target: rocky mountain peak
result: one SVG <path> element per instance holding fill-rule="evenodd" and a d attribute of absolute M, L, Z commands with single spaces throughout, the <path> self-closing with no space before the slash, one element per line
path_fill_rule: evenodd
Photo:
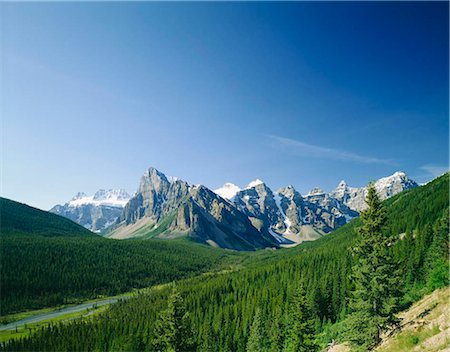
<path fill-rule="evenodd" d="M 262 185 L 265 183 L 262 180 L 258 179 L 251 181 L 246 187 L 246 189 L 248 189 L 256 187 L 260 185 Z"/>
<path fill-rule="evenodd" d="M 125 190 L 121 189 L 111 189 L 107 190 L 101 189 L 94 194 L 93 199 L 98 201 L 105 200 L 114 200 L 112 199 L 119 200 L 129 200 L 130 196 Z"/>
<path fill-rule="evenodd" d="M 63 205 L 56 205 L 49 211 L 64 216 L 95 232 L 99 232 L 104 230 L 113 224 L 117 220 L 130 198 L 130 196 L 124 189 L 99 189 L 94 195 L 88 196 L 84 192 L 80 192 L 68 202 Z"/>
<path fill-rule="evenodd" d="M 156 169 L 151 166 L 144 174 L 141 179 L 139 190 L 138 192 L 142 193 L 151 191 L 155 191 L 157 193 L 161 193 L 167 191 L 170 185 L 169 181 L 165 175 Z"/>
<path fill-rule="evenodd" d="M 403 171 L 398 171 L 393 174 L 389 176 L 382 178 L 375 182 L 375 187 L 381 199 L 385 199 L 390 197 L 405 190 L 417 187 L 419 185 L 415 181 L 411 180 Z"/>
<path fill-rule="evenodd" d="M 345 189 L 347 188 L 347 184 L 345 180 L 341 180 L 339 184 L 338 185 L 337 189 Z"/>
<path fill-rule="evenodd" d="M 318 195 L 324 194 L 324 192 L 321 188 L 317 187 L 313 188 L 307 195 L 307 196 Z"/>
<path fill-rule="evenodd" d="M 239 191 L 241 191 L 240 187 L 232 183 L 228 182 L 223 185 L 223 186 L 219 188 L 214 190 L 214 192 L 223 198 L 231 200 Z"/>
<path fill-rule="evenodd" d="M 81 199 L 87 197 L 87 194 L 83 192 L 79 192 L 70 200 L 76 200 Z"/>
<path fill-rule="evenodd" d="M 284 196 L 285 197 L 291 199 L 296 195 L 300 195 L 292 185 L 291 185 L 286 186 L 286 187 L 278 189 L 276 193 L 277 193 Z"/>

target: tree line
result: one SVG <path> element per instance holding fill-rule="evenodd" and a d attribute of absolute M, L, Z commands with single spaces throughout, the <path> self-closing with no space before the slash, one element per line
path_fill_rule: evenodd
<path fill-rule="evenodd" d="M 368 198 L 369 209 L 357 220 L 320 240 L 289 250 L 280 250 L 276 260 L 260 260 L 239 271 L 202 276 L 177 281 L 175 289 L 170 285 L 113 305 L 104 313 L 91 319 L 45 327 L 30 337 L 11 341 L 2 345 L 1 349 L 7 351 L 38 350 L 84 350 L 105 351 L 109 350 L 164 351 L 316 351 L 332 340 L 349 341 L 355 349 L 372 350 L 379 341 L 381 333 L 398 325 L 396 314 L 426 293 L 448 284 L 448 174 L 428 185 L 393 198 L 382 204 L 371 187 Z M 427 217 L 421 217 L 421 211 L 428 213 Z"/>

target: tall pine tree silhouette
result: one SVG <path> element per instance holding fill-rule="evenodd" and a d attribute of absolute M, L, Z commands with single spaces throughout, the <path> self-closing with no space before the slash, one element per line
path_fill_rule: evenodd
<path fill-rule="evenodd" d="M 395 239 L 383 231 L 386 221 L 385 212 L 373 184 L 369 184 L 366 202 L 369 208 L 361 213 L 363 226 L 358 229 L 358 240 L 353 250 L 354 258 L 354 264 L 352 268 L 352 280 L 353 286 L 349 303 L 350 313 L 347 319 L 347 328 L 346 337 L 356 350 L 370 350 L 378 344 L 382 333 L 397 325 L 399 321 L 394 314 L 398 308 L 401 284 L 396 265 L 391 256 L 390 249 Z"/>
<path fill-rule="evenodd" d="M 160 352 L 180 352 L 195 351 L 195 346 L 193 340 L 193 333 L 190 324 L 189 317 L 184 305 L 183 299 L 175 287 L 174 288 L 168 300 L 168 307 L 160 315 L 155 327 L 155 336 L 153 342 L 153 349 Z"/>
<path fill-rule="evenodd" d="M 290 316 L 285 338 L 285 342 L 283 352 L 313 352 L 318 350 L 318 347 L 315 342 L 314 338 L 315 328 L 315 321 L 313 313 L 310 306 L 307 301 L 306 297 L 306 293 L 303 282 L 301 282 L 294 293 L 290 307 Z"/>

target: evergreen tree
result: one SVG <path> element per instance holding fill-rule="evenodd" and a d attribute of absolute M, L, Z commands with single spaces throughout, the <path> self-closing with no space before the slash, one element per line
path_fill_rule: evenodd
<path fill-rule="evenodd" d="M 177 352 L 194 351 L 195 347 L 192 339 L 193 333 L 190 327 L 189 321 L 189 317 L 184 305 L 183 300 L 179 292 L 174 288 L 168 300 L 168 307 L 160 315 L 155 327 L 155 337 L 153 341 L 153 346 L 156 351 L 165 352 Z"/>
<path fill-rule="evenodd" d="M 449 226 L 448 217 L 444 215 L 437 223 L 434 228 L 434 233 L 430 247 L 427 252 L 426 263 L 425 267 L 428 273 L 427 284 L 429 291 L 449 285 L 449 278 L 448 274 L 449 262 Z"/>
<path fill-rule="evenodd" d="M 269 336 L 269 350 L 273 352 L 277 352 L 282 350 L 282 333 L 283 327 L 280 320 L 281 312 L 281 308 L 279 307 L 277 308 L 276 308 L 273 315 L 273 319 L 270 325 Z"/>
<path fill-rule="evenodd" d="M 313 352 L 319 350 L 314 340 L 315 327 L 315 317 L 310 306 L 307 302 L 305 289 L 303 283 L 300 283 L 294 294 L 290 308 L 289 324 L 287 328 L 285 343 L 283 351 L 286 352 Z"/>
<path fill-rule="evenodd" d="M 249 352 L 260 352 L 266 350 L 265 346 L 263 326 L 262 322 L 260 309 L 258 308 L 255 313 L 250 331 L 249 337 L 247 342 L 246 351 Z"/>
<path fill-rule="evenodd" d="M 211 352 L 214 350 L 212 341 L 211 330 L 211 326 L 206 324 L 203 326 L 201 338 L 200 351 L 205 352 Z"/>
<path fill-rule="evenodd" d="M 396 266 L 389 250 L 395 240 L 392 236 L 386 235 L 383 231 L 386 219 L 384 210 L 373 184 L 369 184 L 366 200 L 368 207 L 361 215 L 363 226 L 358 229 L 358 239 L 353 252 L 355 257 L 352 273 L 353 288 L 350 299 L 349 306 L 351 312 L 347 320 L 347 338 L 356 347 L 366 351 L 371 349 L 379 343 L 381 333 L 399 323 L 394 314 L 398 308 L 400 294 L 398 290 L 399 284 L 399 279 Z"/>

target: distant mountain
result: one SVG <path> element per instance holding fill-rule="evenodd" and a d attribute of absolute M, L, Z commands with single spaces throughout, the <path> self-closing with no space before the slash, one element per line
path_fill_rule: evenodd
<path fill-rule="evenodd" d="M 393 175 L 379 179 L 374 184 L 377 191 L 381 199 L 384 200 L 401 192 L 413 188 L 418 187 L 417 183 L 409 178 L 404 172 L 395 172 Z M 365 199 L 367 192 L 367 187 L 354 188 L 347 185 L 345 181 L 341 181 L 336 189 L 329 194 L 351 209 L 360 212 L 366 208 Z"/>
<path fill-rule="evenodd" d="M 57 215 L 8 199 L 0 197 L 0 217 L 1 221 L 0 226 L 2 235 L 15 234 L 29 234 L 47 236 L 95 236 L 94 234 L 76 223 L 64 217 Z"/>
<path fill-rule="evenodd" d="M 97 232 L 101 232 L 116 222 L 122 212 L 123 208 L 127 203 L 130 198 L 129 194 L 125 191 L 121 189 L 115 190 L 105 190 L 101 189 L 91 196 L 87 196 L 86 194 L 81 192 L 76 195 L 69 201 L 63 205 L 57 205 L 50 209 L 50 212 L 66 217 L 74 221 L 88 229 Z"/>
<path fill-rule="evenodd" d="M 251 182 L 245 189 L 238 192 L 231 200 L 237 208 L 249 217 L 254 225 L 260 230 L 266 230 L 278 239 L 280 243 L 285 244 L 286 239 L 297 243 L 303 240 L 312 240 L 343 225 L 358 214 L 340 203 L 329 195 L 318 189 L 314 190 L 304 197 L 291 185 L 274 192 L 264 183 L 260 180 Z"/>
<path fill-rule="evenodd" d="M 365 208 L 366 187 L 357 188 L 349 186 L 342 180 L 334 191 L 327 193 L 316 187 L 303 197 L 291 184 L 274 192 L 260 179 L 253 181 L 242 190 L 237 186 L 231 183 L 227 183 L 215 192 L 229 200 L 242 212 L 248 216 L 254 226 L 261 231 L 266 230 L 283 244 L 285 239 L 296 242 L 315 239 L 340 227 L 359 215 L 359 212 Z M 419 186 L 415 182 L 408 178 L 404 172 L 397 172 L 392 175 L 375 181 L 375 186 L 381 198 L 386 199 L 405 190 Z"/>
<path fill-rule="evenodd" d="M 232 199 L 241 189 L 237 185 L 227 182 L 229 183 L 226 183 L 221 187 L 217 189 L 214 190 L 215 193 L 219 195 L 223 198 L 228 199 Z"/>
<path fill-rule="evenodd" d="M 290 246 L 306 240 L 314 240 L 344 225 L 357 216 L 365 207 L 366 187 L 349 187 L 345 181 L 341 181 L 336 189 L 328 193 L 316 187 L 303 197 L 292 185 L 274 191 L 258 178 L 243 188 L 229 182 L 213 191 L 202 185 L 193 186 L 178 178 L 168 177 L 154 168 L 149 168 L 141 178 L 137 192 L 131 197 L 123 190 L 101 190 L 90 196 L 80 192 L 66 204 L 53 207 L 50 211 L 69 218 L 93 231 L 105 233 L 107 237 L 119 238 L 142 237 L 174 238 L 182 236 L 188 236 L 196 241 L 230 249 L 251 250 L 275 245 Z M 392 175 L 375 181 L 375 186 L 381 198 L 385 199 L 418 185 L 403 172 L 397 172 Z"/>
<path fill-rule="evenodd" d="M 201 185 L 193 186 L 182 180 L 176 179 L 171 181 L 162 173 L 154 168 L 149 168 L 142 177 L 136 194 L 129 200 L 116 224 L 106 236 L 114 238 L 146 237 L 171 238 L 187 236 L 199 242 L 230 249 L 251 250 L 275 245 L 277 241 L 266 231 L 259 231 L 252 224 L 245 214 L 241 213 L 235 206 L 209 189 Z"/>

